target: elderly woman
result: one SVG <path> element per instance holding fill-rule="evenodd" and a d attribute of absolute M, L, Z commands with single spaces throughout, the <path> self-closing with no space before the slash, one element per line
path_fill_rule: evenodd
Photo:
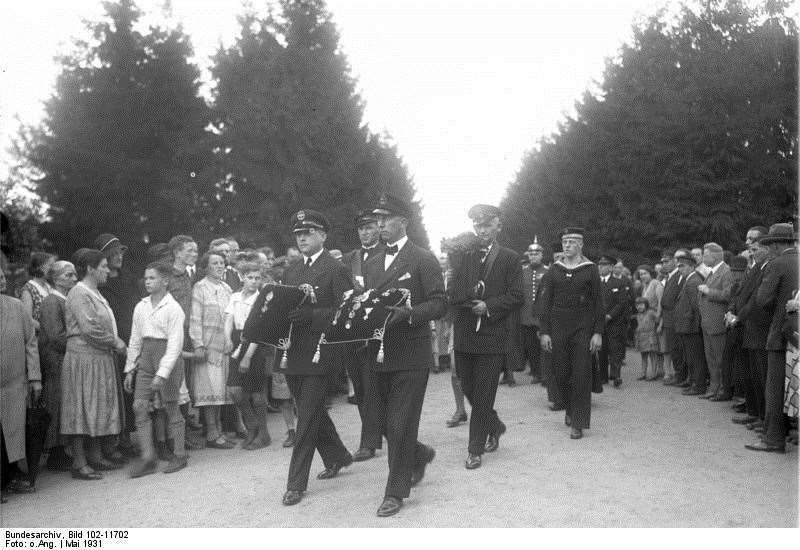
<path fill-rule="evenodd" d="M 221 419 L 221 405 L 232 404 L 232 399 L 227 395 L 226 384 L 228 373 L 228 360 L 224 330 L 224 312 L 228 305 L 232 292 L 230 287 L 224 281 L 226 270 L 225 256 L 220 252 L 208 252 L 200 259 L 199 268 L 205 272 L 205 277 L 194 285 L 192 292 L 192 298 L 189 333 L 194 351 L 195 362 L 191 370 L 191 386 L 194 392 L 193 401 L 195 406 L 202 409 L 206 424 L 206 447 L 220 449 L 229 449 L 236 446 L 226 439 L 222 432 Z"/>
<path fill-rule="evenodd" d="M 67 345 L 62 367 L 62 397 L 60 411 L 61 434 L 70 437 L 73 460 L 72 477 L 83 480 L 101 479 L 102 475 L 98 470 L 116 470 L 121 465 L 104 458 L 102 448 L 109 452 L 120 429 L 120 401 L 114 353 L 125 354 L 126 346 L 117 333 L 116 320 L 108 303 L 98 290 L 98 286 L 105 283 L 109 270 L 105 254 L 97 250 L 87 249 L 76 255 L 76 271 L 80 281 L 68 293 L 65 303 Z M 84 446 L 88 441 L 88 457 Z"/>
<path fill-rule="evenodd" d="M 70 461 L 59 438 L 59 418 L 61 398 L 61 368 L 66 348 L 66 328 L 65 309 L 66 295 L 77 283 L 77 275 L 74 265 L 67 261 L 56 261 L 49 270 L 47 279 L 51 288 L 50 293 L 42 302 L 40 316 L 39 345 L 40 361 L 43 379 L 43 393 L 51 420 L 44 448 L 49 449 L 47 464 L 49 469 L 61 471 L 69 471 Z"/>
<path fill-rule="evenodd" d="M 38 400 L 41 389 L 41 381 L 37 343 L 33 322 L 19 299 L 0 294 L 0 375 L 0 439 L 2 471 L 0 478 L 3 491 L 9 489 L 13 492 L 33 492 L 33 485 L 27 480 L 14 478 L 16 462 L 25 458 L 25 432 L 26 400 L 29 392 L 33 393 L 34 400 Z M 0 293 L 6 289 L 6 276 L 0 269 Z"/>
<path fill-rule="evenodd" d="M 28 270 L 31 279 L 22 286 L 19 291 L 19 298 L 22 302 L 25 309 L 33 319 L 35 328 L 38 332 L 39 326 L 41 306 L 44 299 L 50 292 L 50 287 L 46 279 L 48 271 L 55 261 L 55 256 L 51 254 L 43 252 L 35 252 L 31 254 Z"/>

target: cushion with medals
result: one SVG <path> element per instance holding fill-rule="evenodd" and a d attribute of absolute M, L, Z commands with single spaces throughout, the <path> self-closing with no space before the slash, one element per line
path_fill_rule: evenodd
<path fill-rule="evenodd" d="M 303 303 L 307 296 L 303 289 L 293 286 L 274 284 L 268 284 L 262 289 L 253 305 L 242 332 L 242 340 L 275 347 L 279 349 L 288 349 L 290 343 L 291 329 L 291 322 L 288 314 Z"/>
<path fill-rule="evenodd" d="M 326 328 L 320 344 L 331 344 L 373 340 L 382 340 L 386 324 L 393 311 L 387 308 L 393 306 L 399 306 L 410 299 L 410 291 L 403 288 L 393 288 L 380 292 L 372 288 L 361 294 L 357 294 L 351 291 L 347 292 L 333 319 Z"/>

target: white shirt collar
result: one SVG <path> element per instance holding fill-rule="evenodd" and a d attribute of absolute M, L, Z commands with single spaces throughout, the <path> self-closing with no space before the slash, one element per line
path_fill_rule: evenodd
<path fill-rule="evenodd" d="M 398 248 L 398 253 L 405 245 L 408 241 L 408 239 L 407 235 L 405 236 L 404 236 L 394 243 L 387 243 L 387 246 L 395 246 L 395 244 Z"/>
<path fill-rule="evenodd" d="M 311 265 L 313 265 L 322 254 L 325 250 L 323 247 L 322 249 L 313 255 L 309 257 L 304 255 L 304 263 L 307 263 L 307 259 L 310 258 L 311 260 Z"/>
<path fill-rule="evenodd" d="M 714 266 L 709 268 L 709 273 L 716 273 L 716 272 L 724 263 L 725 262 L 720 262 Z"/>
<path fill-rule="evenodd" d="M 670 280 L 675 274 L 679 272 L 679 268 L 676 267 L 673 271 L 670 272 L 667 278 L 667 280 Z"/>
<path fill-rule="evenodd" d="M 172 296 L 168 291 L 163 298 L 154 306 L 150 295 L 146 296 L 142 300 L 148 307 L 154 311 L 166 306 L 173 302 L 177 303 Z"/>
<path fill-rule="evenodd" d="M 365 246 L 362 244 L 361 248 L 367 250 L 371 250 L 377 247 L 379 241 L 374 244 L 370 246 Z"/>

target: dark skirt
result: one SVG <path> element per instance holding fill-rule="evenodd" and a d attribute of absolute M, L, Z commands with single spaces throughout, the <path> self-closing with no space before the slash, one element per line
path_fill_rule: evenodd
<path fill-rule="evenodd" d="M 275 351 L 271 346 L 259 345 L 254 353 L 250 363 L 250 367 L 246 373 L 239 372 L 239 359 L 232 357 L 230 358 L 228 376 L 226 385 L 230 387 L 241 387 L 243 392 L 250 393 L 266 392 L 268 370 L 271 366 L 274 359 Z M 241 331 L 234 328 L 231 337 L 233 344 L 234 350 L 240 345 Z M 244 354 L 246 350 L 242 349 L 240 355 Z"/>

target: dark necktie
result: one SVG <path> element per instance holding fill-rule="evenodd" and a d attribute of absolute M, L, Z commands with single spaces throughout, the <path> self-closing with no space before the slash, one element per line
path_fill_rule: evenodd
<path fill-rule="evenodd" d="M 312 258 L 308 257 L 307 259 L 306 257 L 305 265 L 306 267 L 310 267 L 312 263 Z"/>
<path fill-rule="evenodd" d="M 362 262 L 367 260 L 372 249 L 363 247 L 361 249 L 361 258 Z"/>
<path fill-rule="evenodd" d="M 389 256 L 393 256 L 397 254 L 399 250 L 398 246 L 396 245 L 392 245 L 394 246 L 387 246 L 385 251 L 385 255 Z"/>
<path fill-rule="evenodd" d="M 489 248 L 483 248 L 479 249 L 480 260 L 482 264 L 484 263 L 487 257 L 489 252 Z"/>

